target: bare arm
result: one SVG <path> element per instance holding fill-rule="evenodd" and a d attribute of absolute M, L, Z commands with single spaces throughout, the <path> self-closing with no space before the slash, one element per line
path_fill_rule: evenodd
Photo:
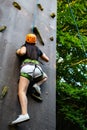
<path fill-rule="evenodd" d="M 42 54 L 41 59 L 47 62 L 49 61 L 49 59 L 44 52 L 43 55 Z"/>
<path fill-rule="evenodd" d="M 26 54 L 26 47 L 24 46 L 22 47 L 16 51 L 16 54 L 22 56 L 25 54 Z"/>

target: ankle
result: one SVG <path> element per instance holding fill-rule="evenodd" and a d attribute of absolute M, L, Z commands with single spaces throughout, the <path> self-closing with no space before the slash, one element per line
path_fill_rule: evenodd
<path fill-rule="evenodd" d="M 33 87 L 37 87 L 39 85 L 35 83 L 33 86 Z"/>
<path fill-rule="evenodd" d="M 20 115 L 25 115 L 29 113 L 23 113 Z"/>

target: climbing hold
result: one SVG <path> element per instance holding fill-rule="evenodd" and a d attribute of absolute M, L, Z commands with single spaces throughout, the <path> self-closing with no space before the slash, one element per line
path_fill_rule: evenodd
<path fill-rule="evenodd" d="M 2 91 L 0 95 L 0 99 L 3 99 L 6 95 L 8 91 L 8 87 L 7 86 L 3 86 L 2 89 Z"/>
<path fill-rule="evenodd" d="M 0 28 L 0 32 L 4 31 L 7 27 L 5 26 L 1 26 Z"/>
<path fill-rule="evenodd" d="M 37 26 L 33 27 L 33 31 L 37 36 L 37 37 L 42 44 L 43 46 L 44 44 L 44 43 L 39 31 L 37 27 L 35 27 Z"/>
<path fill-rule="evenodd" d="M 44 8 L 43 8 L 41 4 L 37 4 L 37 5 L 42 12 Z"/>
<path fill-rule="evenodd" d="M 53 18 L 56 16 L 54 12 L 49 15 Z"/>
<path fill-rule="evenodd" d="M 53 41 L 54 40 L 53 36 L 49 38 L 51 39 L 49 40 Z"/>
<path fill-rule="evenodd" d="M 48 95 L 48 92 L 46 92 L 46 95 Z"/>
<path fill-rule="evenodd" d="M 21 10 L 21 6 L 16 2 L 13 2 L 13 6 L 18 9 Z"/>

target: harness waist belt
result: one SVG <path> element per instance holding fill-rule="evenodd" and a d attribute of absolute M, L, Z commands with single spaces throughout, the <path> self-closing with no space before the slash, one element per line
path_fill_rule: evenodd
<path fill-rule="evenodd" d="M 23 65 L 25 63 L 29 63 L 38 64 L 40 63 L 36 60 L 26 59 L 23 61 Z"/>

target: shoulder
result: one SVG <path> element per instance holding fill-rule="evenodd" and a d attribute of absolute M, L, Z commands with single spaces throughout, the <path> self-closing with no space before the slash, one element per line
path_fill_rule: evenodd
<path fill-rule="evenodd" d="M 21 46 L 22 47 L 26 47 L 26 43 Z"/>
<path fill-rule="evenodd" d="M 39 47 L 38 46 L 34 46 L 36 47 L 36 49 L 41 51 Z"/>
<path fill-rule="evenodd" d="M 38 47 L 36 46 L 39 57 L 40 56 L 44 55 L 43 54 L 42 50 Z"/>

